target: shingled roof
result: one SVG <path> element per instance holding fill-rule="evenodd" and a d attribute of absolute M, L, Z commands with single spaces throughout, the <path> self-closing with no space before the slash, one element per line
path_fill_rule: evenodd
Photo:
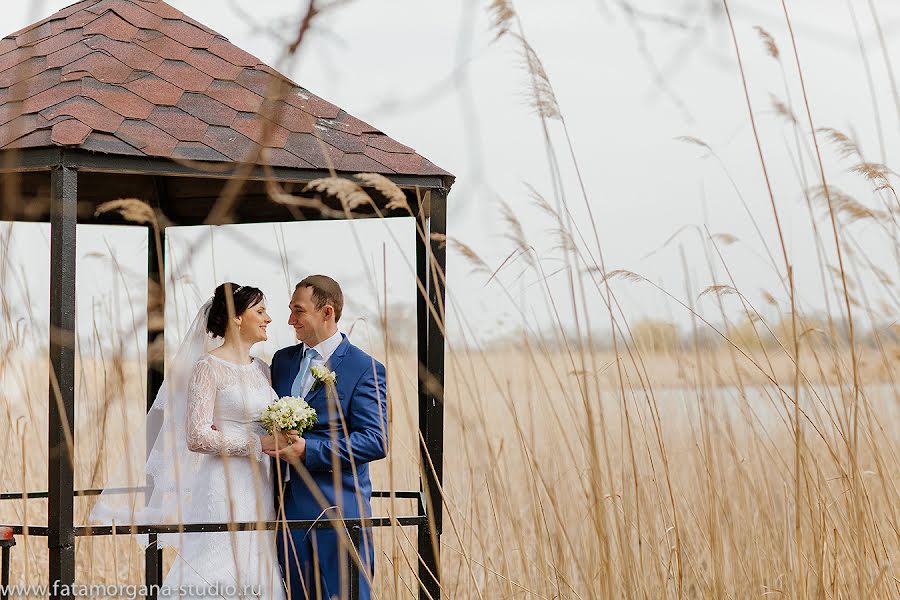
<path fill-rule="evenodd" d="M 253 160 L 276 167 L 325 170 L 330 166 L 339 172 L 442 176 L 450 175 L 411 149 L 300 86 L 162 0 L 83 0 L 0 40 L 0 149 L 66 146 L 109 154 L 234 163 Z"/>

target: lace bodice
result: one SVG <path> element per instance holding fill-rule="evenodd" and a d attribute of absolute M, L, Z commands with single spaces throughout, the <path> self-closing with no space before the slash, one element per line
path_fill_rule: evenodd
<path fill-rule="evenodd" d="M 260 436 L 264 431 L 258 421 L 262 412 L 275 397 L 275 393 L 271 386 L 269 368 L 264 361 L 254 358 L 250 364 L 241 365 L 207 354 L 195 363 L 189 387 L 186 430 L 188 449 L 199 453 L 233 456 L 246 456 L 261 461 L 268 457 L 261 450 Z"/>

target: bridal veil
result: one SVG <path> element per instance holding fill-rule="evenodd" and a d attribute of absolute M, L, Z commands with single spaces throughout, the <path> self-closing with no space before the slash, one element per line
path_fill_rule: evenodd
<path fill-rule="evenodd" d="M 209 456 L 189 450 L 187 446 L 186 417 L 189 384 L 195 363 L 212 348 L 222 343 L 222 338 L 213 338 L 205 331 L 211 303 L 210 299 L 201 307 L 174 358 L 168 365 L 166 376 L 146 417 L 145 428 L 138 427 L 132 435 L 124 434 L 125 448 L 117 466 L 112 469 L 101 493 L 88 518 L 90 525 L 152 525 L 209 522 L 205 501 L 194 501 L 203 491 L 193 487 L 204 478 L 199 476 Z M 181 534 L 159 534 L 157 546 L 178 546 Z M 148 535 L 137 535 L 137 540 L 143 547 L 148 544 Z"/>

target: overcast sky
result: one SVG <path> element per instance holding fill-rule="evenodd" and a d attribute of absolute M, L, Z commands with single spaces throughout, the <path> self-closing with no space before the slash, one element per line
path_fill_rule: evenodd
<path fill-rule="evenodd" d="M 634 270 L 679 296 L 695 298 L 706 285 L 725 282 L 723 271 L 710 275 L 697 227 L 739 239 L 722 251 L 742 291 L 758 304 L 768 289 L 786 310 L 786 298 L 736 186 L 784 272 L 772 210 L 750 124 L 731 37 L 720 2 L 635 0 L 630 14 L 614 0 L 516 1 L 525 35 L 543 62 L 563 115 L 596 224 L 607 268 Z M 517 43 L 508 36 L 495 41 L 485 1 L 351 1 L 325 14 L 302 46 L 296 65 L 276 65 L 284 44 L 272 35 L 290 36 L 305 1 L 170 0 L 173 5 L 289 75 L 300 84 L 406 144 L 458 177 L 450 195 L 449 234 L 472 247 L 494 269 L 516 248 L 500 207 L 505 201 L 519 219 L 557 298 L 567 307 L 559 243 L 552 220 L 531 205 L 530 186 L 558 205 L 541 124 L 528 103 L 528 82 Z M 269 226 L 170 233 L 173 245 L 201 239 L 192 260 L 177 265 L 196 298 L 184 301 L 187 313 L 225 277 L 264 288 L 277 320 L 285 320 L 288 283 L 310 272 L 333 273 L 346 287 L 352 303 L 348 322 L 376 311 L 386 256 L 389 304 L 414 301 L 409 262 L 413 239 L 410 223 L 390 224 L 291 224 L 280 229 Z M 900 160 L 900 120 L 868 2 L 860 0 L 789 1 L 815 127 L 833 127 L 855 135 L 869 159 L 896 166 Z M 767 55 L 754 26 L 763 26 L 780 46 L 789 94 L 801 122 L 804 148 L 812 146 L 781 2 L 730 2 L 772 185 L 804 309 L 819 310 L 825 305 L 808 215 L 793 152 L 794 132 L 773 110 L 772 96 L 786 100 L 785 79 L 777 62 Z M 456 309 L 455 330 L 464 319 L 484 339 L 526 325 L 544 329 L 551 323 L 541 281 L 522 259 L 512 262 L 490 284 L 457 254 L 451 251 L 449 279 Z M 101 286 L 82 285 L 78 297 L 80 319 L 90 318 L 89 307 L 121 303 L 127 288 L 139 299 L 146 241 L 130 233 L 85 227 L 78 239 L 81 263 L 109 264 L 111 252 L 133 277 L 90 270 Z M 17 224 L 10 258 L 23 272 L 16 294 L 29 287 L 31 309 L 38 315 L 46 314 L 46 229 Z M 592 248 L 593 235 L 561 123 L 550 121 L 550 135 L 560 163 L 564 201 Z M 687 313 L 645 285 L 619 281 L 615 288 L 629 317 L 654 316 L 687 323 Z M 875 226 L 862 223 L 850 229 L 867 259 L 894 276 L 899 267 L 888 237 Z M 869 189 L 826 142 L 822 146 L 829 182 L 878 207 Z M 68 4 L 64 1 L 5 2 L 4 27 L 11 32 Z M 900 63 L 900 5 L 876 0 L 891 59 Z M 852 23 L 857 18 L 875 86 L 876 114 Z M 698 147 L 674 139 L 692 135 L 713 146 L 726 168 Z M 606 321 L 598 294 L 588 293 L 587 302 L 599 330 Z M 287 326 L 276 332 L 269 351 L 291 340 Z M 811 186 L 819 182 L 813 161 L 802 165 Z M 281 231 L 288 258 L 287 274 L 278 256 Z M 505 285 L 516 302 L 505 299 L 500 285 Z M 120 325 L 132 319 L 121 310 Z"/>

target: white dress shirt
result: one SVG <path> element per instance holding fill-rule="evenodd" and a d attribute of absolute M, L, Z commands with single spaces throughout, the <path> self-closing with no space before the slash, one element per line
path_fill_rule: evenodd
<path fill-rule="evenodd" d="M 312 366 L 325 366 L 327 362 L 343 340 L 340 330 L 333 335 L 312 348 L 319 354 L 315 358 L 310 361 L 310 368 L 305 376 L 301 386 L 301 396 L 305 398 L 309 393 L 315 380 L 312 374 Z M 304 351 L 300 353 L 301 359 L 306 348 L 304 343 Z"/>

